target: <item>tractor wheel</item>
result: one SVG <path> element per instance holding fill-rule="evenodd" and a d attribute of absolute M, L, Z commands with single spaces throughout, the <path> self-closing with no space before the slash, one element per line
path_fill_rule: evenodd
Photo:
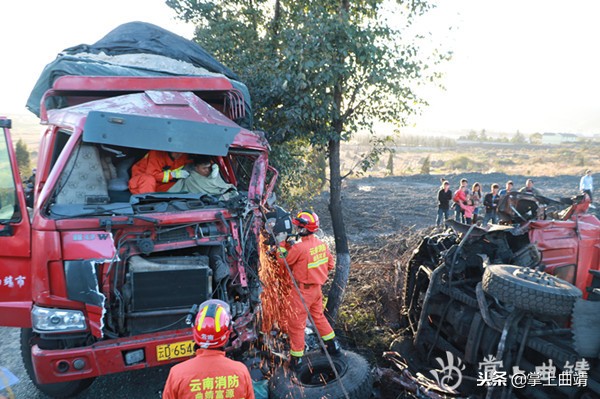
<path fill-rule="evenodd" d="M 370 397 L 372 392 L 372 379 L 369 365 L 363 357 L 353 352 L 342 350 L 339 355 L 331 357 L 340 377 L 338 381 L 326 356 L 319 352 L 313 352 L 306 355 L 300 369 L 293 375 L 291 370 L 281 367 L 276 370 L 270 380 L 270 399 L 277 399 L 340 399 L 345 398 L 343 391 L 340 386 L 340 382 L 344 387 L 350 399 L 362 399 Z"/>
<path fill-rule="evenodd" d="M 490 265 L 485 270 L 482 280 L 482 287 L 485 292 L 502 301 L 513 305 L 518 309 L 549 316 L 567 316 L 571 314 L 575 301 L 583 295 L 578 288 L 567 282 L 552 275 L 525 267 L 510 265 Z"/>

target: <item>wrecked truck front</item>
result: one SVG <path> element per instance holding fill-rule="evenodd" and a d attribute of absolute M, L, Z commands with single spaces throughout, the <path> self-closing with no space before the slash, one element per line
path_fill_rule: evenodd
<path fill-rule="evenodd" d="M 31 347 L 32 361 L 38 384 L 48 384 L 180 361 L 193 354 L 193 344 L 187 320 L 191 306 L 210 298 L 218 298 L 230 303 L 236 329 L 232 341 L 232 350 L 256 339 L 254 323 L 259 301 L 258 260 L 255 234 L 263 226 L 261 209 L 272 191 L 277 173 L 268 163 L 268 145 L 263 135 L 243 129 L 213 110 L 191 93 L 163 96 L 138 93 L 48 112 L 53 156 L 39 157 L 48 164 L 38 169 L 48 172 L 39 177 L 42 182 L 34 211 L 32 238 L 36 243 L 32 257 L 33 289 L 33 334 L 37 344 Z M 222 179 L 235 187 L 235 194 L 224 197 L 199 193 L 152 193 L 131 196 L 127 188 L 127 173 L 132 164 L 150 149 L 208 155 L 218 165 Z M 47 345 L 46 338 L 62 342 L 60 349 Z"/>

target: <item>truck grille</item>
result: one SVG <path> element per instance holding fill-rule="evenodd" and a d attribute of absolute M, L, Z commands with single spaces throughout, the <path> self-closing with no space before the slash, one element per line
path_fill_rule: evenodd
<path fill-rule="evenodd" d="M 209 258 L 205 256 L 159 257 L 145 258 L 138 256 L 132 256 L 129 261 L 129 272 L 132 294 L 131 311 L 139 312 L 179 308 L 189 308 L 194 304 L 198 304 L 211 297 L 212 293 L 212 271 L 209 266 Z"/>

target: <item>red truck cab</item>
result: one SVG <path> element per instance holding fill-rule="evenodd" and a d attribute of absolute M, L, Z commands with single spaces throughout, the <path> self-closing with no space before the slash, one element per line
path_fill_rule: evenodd
<path fill-rule="evenodd" d="M 234 319 L 233 351 L 256 338 L 254 321 L 259 301 L 257 238 L 264 221 L 263 214 L 278 174 L 268 163 L 268 144 L 263 134 L 243 128 L 233 122 L 244 113 L 243 96 L 227 79 L 216 77 L 100 77 L 65 76 L 57 79 L 42 99 L 40 118 L 46 127 L 40 142 L 33 208 L 27 208 L 9 131 L 10 120 L 0 119 L 4 134 L 0 142 L 0 297 L 0 325 L 22 328 L 22 353 L 27 372 L 40 390 L 53 397 L 69 397 L 88 387 L 96 376 L 161 365 L 186 359 L 194 352 L 187 318 L 191 307 L 213 297 L 230 303 Z M 177 192 L 130 194 L 127 185 L 132 164 L 151 150 L 208 155 L 219 168 L 220 178 L 236 187 L 229 195 Z M 50 102 L 58 105 L 53 109 L 46 109 Z"/>

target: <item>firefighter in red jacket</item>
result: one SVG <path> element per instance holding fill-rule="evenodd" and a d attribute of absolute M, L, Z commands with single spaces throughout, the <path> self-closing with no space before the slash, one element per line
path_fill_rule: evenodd
<path fill-rule="evenodd" d="M 193 336 L 198 348 L 195 357 L 172 367 L 166 382 L 163 393 L 163 399 L 231 398 L 240 399 L 255 399 L 252 382 L 248 369 L 244 364 L 225 357 L 225 352 L 221 349 L 227 344 L 232 328 L 232 320 L 228 304 L 219 300 L 209 300 L 201 304 L 193 328 Z"/>
<path fill-rule="evenodd" d="M 302 241 L 291 245 L 287 240 L 280 242 L 278 250 L 278 261 L 282 267 L 287 263 L 298 286 L 303 299 L 314 321 L 316 327 L 326 346 L 327 351 L 332 355 L 339 354 L 340 346 L 335 337 L 334 331 L 324 315 L 322 289 L 322 285 L 326 282 L 329 272 L 335 265 L 333 257 L 327 245 L 313 234 L 319 229 L 319 218 L 314 212 L 302 211 L 291 221 L 297 228 Z M 302 362 L 305 345 L 305 331 L 307 312 L 296 289 L 292 287 L 290 291 L 290 310 L 286 328 L 290 341 L 290 365 L 292 369 L 297 370 Z"/>
<path fill-rule="evenodd" d="M 153 192 L 166 192 L 169 188 L 175 184 L 176 180 L 188 177 L 190 173 L 183 168 L 192 161 L 187 154 L 178 152 L 168 152 L 151 150 L 140 160 L 132 166 L 132 175 L 129 184 L 129 188 L 132 194 L 139 194 Z"/>

